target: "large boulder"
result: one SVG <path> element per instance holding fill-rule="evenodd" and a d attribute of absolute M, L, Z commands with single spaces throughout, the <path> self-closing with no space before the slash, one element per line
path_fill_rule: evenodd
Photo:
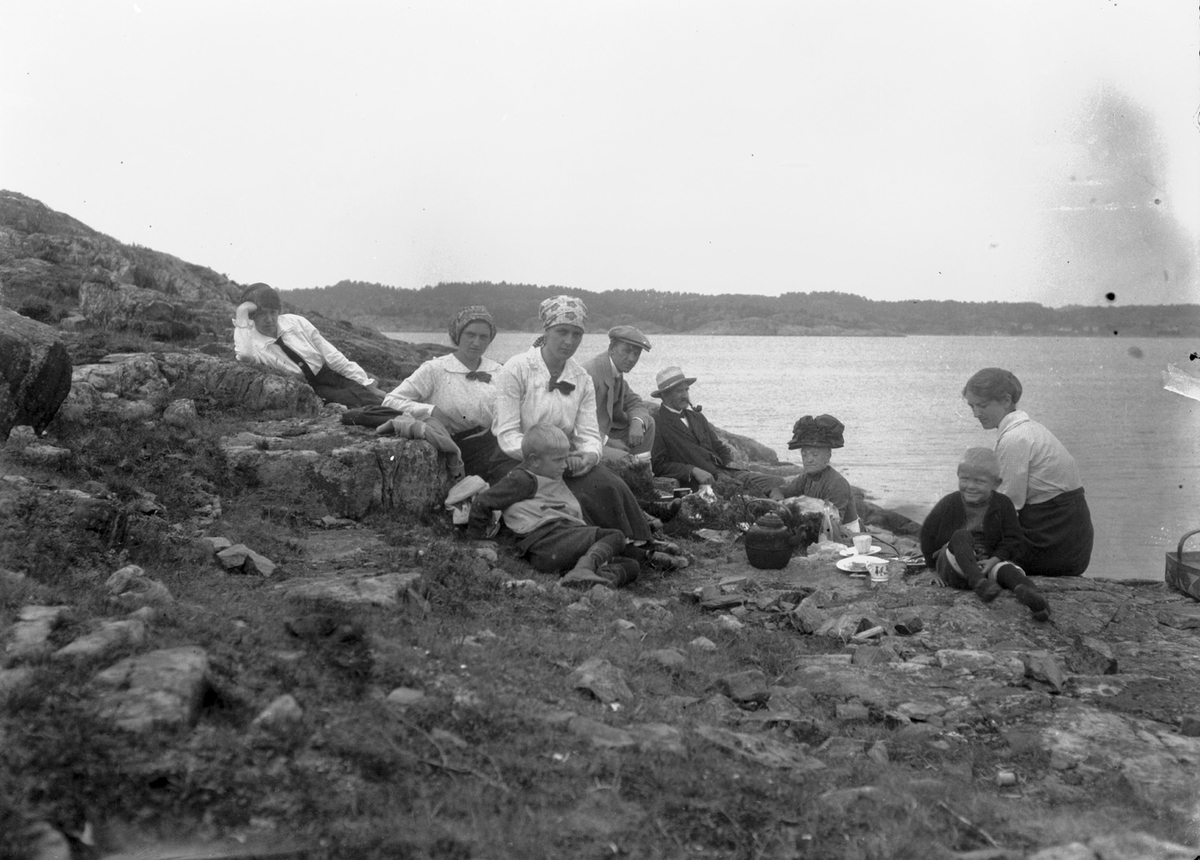
<path fill-rule="evenodd" d="M 265 423 L 251 426 L 250 431 L 223 439 L 223 447 L 231 467 L 253 475 L 261 491 L 292 514 L 316 518 L 331 514 L 340 518 L 361 519 L 375 512 L 400 512 L 420 516 L 442 505 L 450 485 L 446 459 L 427 441 L 375 435 L 369 430 L 337 424 L 334 418 L 281 427 Z"/>
<path fill-rule="evenodd" d="M 216 408 L 238 408 L 249 412 L 284 411 L 298 415 L 314 415 L 323 408 L 320 399 L 302 378 L 254 365 L 189 352 L 185 353 L 135 353 L 106 355 L 99 363 L 77 366 L 73 372 L 70 394 L 62 409 L 63 416 L 70 420 L 82 420 L 98 411 L 114 412 L 130 418 L 148 418 L 158 415 L 171 399 L 188 398 Z"/>
<path fill-rule="evenodd" d="M 185 302 L 157 290 L 119 283 L 104 278 L 86 282 L 80 287 L 79 306 L 83 315 L 96 327 L 111 330 L 130 330 L 152 337 L 167 340 L 177 340 L 196 336 L 201 331 L 193 320 L 193 314 Z"/>
<path fill-rule="evenodd" d="M 67 396 L 71 385 L 71 363 L 69 354 L 53 328 L 0 307 L 0 441 L 6 440 L 12 428 L 19 425 L 30 425 L 38 435 L 50 422 Z"/>

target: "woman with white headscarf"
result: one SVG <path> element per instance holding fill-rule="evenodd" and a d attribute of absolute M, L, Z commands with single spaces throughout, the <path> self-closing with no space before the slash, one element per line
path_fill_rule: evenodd
<path fill-rule="evenodd" d="M 522 460 L 521 444 L 525 430 L 537 424 L 553 424 L 566 434 L 571 445 L 565 482 L 578 499 L 589 522 L 599 527 L 619 529 L 633 542 L 653 539 L 646 517 L 626 484 L 612 471 L 604 467 L 596 468 L 602 452 L 594 385 L 588 372 L 572 358 L 584 335 L 586 307 L 579 298 L 559 295 L 542 302 L 538 312 L 545 331 L 531 349 L 508 360 L 496 378 L 497 394 L 493 431 L 502 454 L 497 472 L 507 473 Z"/>

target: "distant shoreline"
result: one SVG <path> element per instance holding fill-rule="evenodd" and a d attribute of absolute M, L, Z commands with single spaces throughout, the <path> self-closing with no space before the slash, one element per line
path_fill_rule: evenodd
<path fill-rule="evenodd" d="M 894 338 L 929 337 L 1079 338 L 1152 338 L 1166 340 L 1199 341 L 1198 337 L 1176 334 L 1116 334 L 1068 332 L 1035 332 L 1017 333 L 999 332 L 977 333 L 927 334 L 899 333 L 850 330 L 830 332 L 730 332 L 694 330 L 686 331 L 670 331 L 647 327 L 643 330 L 647 335 L 747 337 L 860 337 L 864 338 L 881 337 Z M 370 320 L 355 319 L 356 324 L 370 327 L 387 336 L 416 333 L 435 333 L 443 330 L 438 327 L 383 328 Z M 542 334 L 541 329 L 505 329 L 513 333 Z M 609 326 L 602 325 L 594 328 L 589 326 L 589 333 L 603 333 Z"/>

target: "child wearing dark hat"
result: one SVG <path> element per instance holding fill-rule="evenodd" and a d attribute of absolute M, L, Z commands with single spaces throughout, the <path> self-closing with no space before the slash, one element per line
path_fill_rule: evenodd
<path fill-rule="evenodd" d="M 1030 608 L 1036 621 L 1047 621 L 1050 614 L 1048 603 L 1022 569 L 1013 561 L 1020 558 L 1025 548 L 1025 541 L 1015 507 L 1007 496 L 996 491 L 1001 483 L 999 462 L 995 453 L 988 448 L 976 447 L 967 450 L 957 470 L 959 491 L 944 496 L 925 519 L 920 532 L 920 545 L 926 559 L 946 585 L 964 589 L 971 588 L 986 603 L 996 599 L 1002 588 L 1011 590 L 1019 601 Z"/>
<path fill-rule="evenodd" d="M 481 537 L 491 523 L 493 511 L 502 511 L 505 524 L 519 537 L 515 548 L 540 572 L 563 574 L 562 584 L 587 586 L 599 584 L 614 588 L 634 582 L 642 562 L 661 569 L 681 569 L 689 565 L 674 545 L 650 542 L 640 545 L 629 542 L 621 531 L 587 524 L 580 503 L 563 480 L 571 445 L 564 432 L 552 424 L 535 424 L 523 434 L 521 445 L 523 461 L 493 486 L 473 497 L 467 534 Z"/>
<path fill-rule="evenodd" d="M 844 447 L 844 425 L 831 415 L 823 414 L 815 417 L 808 415 L 801 418 L 794 425 L 792 438 L 788 444 L 789 450 L 800 449 L 804 471 L 790 481 L 770 492 L 770 498 L 777 500 L 799 496 L 805 496 L 827 501 L 837 508 L 843 525 L 850 533 L 859 531 L 859 518 L 850 484 L 843 476 L 829 465 L 833 448 Z"/>

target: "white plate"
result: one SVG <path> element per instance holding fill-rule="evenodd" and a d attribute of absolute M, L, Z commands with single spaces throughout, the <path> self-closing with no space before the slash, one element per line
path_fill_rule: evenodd
<path fill-rule="evenodd" d="M 840 551 L 841 556 L 852 556 L 856 554 L 856 551 L 854 547 L 848 547 Z M 868 554 L 872 554 L 880 552 L 882 548 L 876 545 L 872 545 Z"/>
<path fill-rule="evenodd" d="M 873 556 L 859 555 L 849 557 L 836 561 L 836 567 L 845 572 L 856 574 L 866 574 L 867 572 L 865 564 L 869 561 L 881 562 L 886 560 Z M 859 565 L 856 569 L 855 565 Z"/>

